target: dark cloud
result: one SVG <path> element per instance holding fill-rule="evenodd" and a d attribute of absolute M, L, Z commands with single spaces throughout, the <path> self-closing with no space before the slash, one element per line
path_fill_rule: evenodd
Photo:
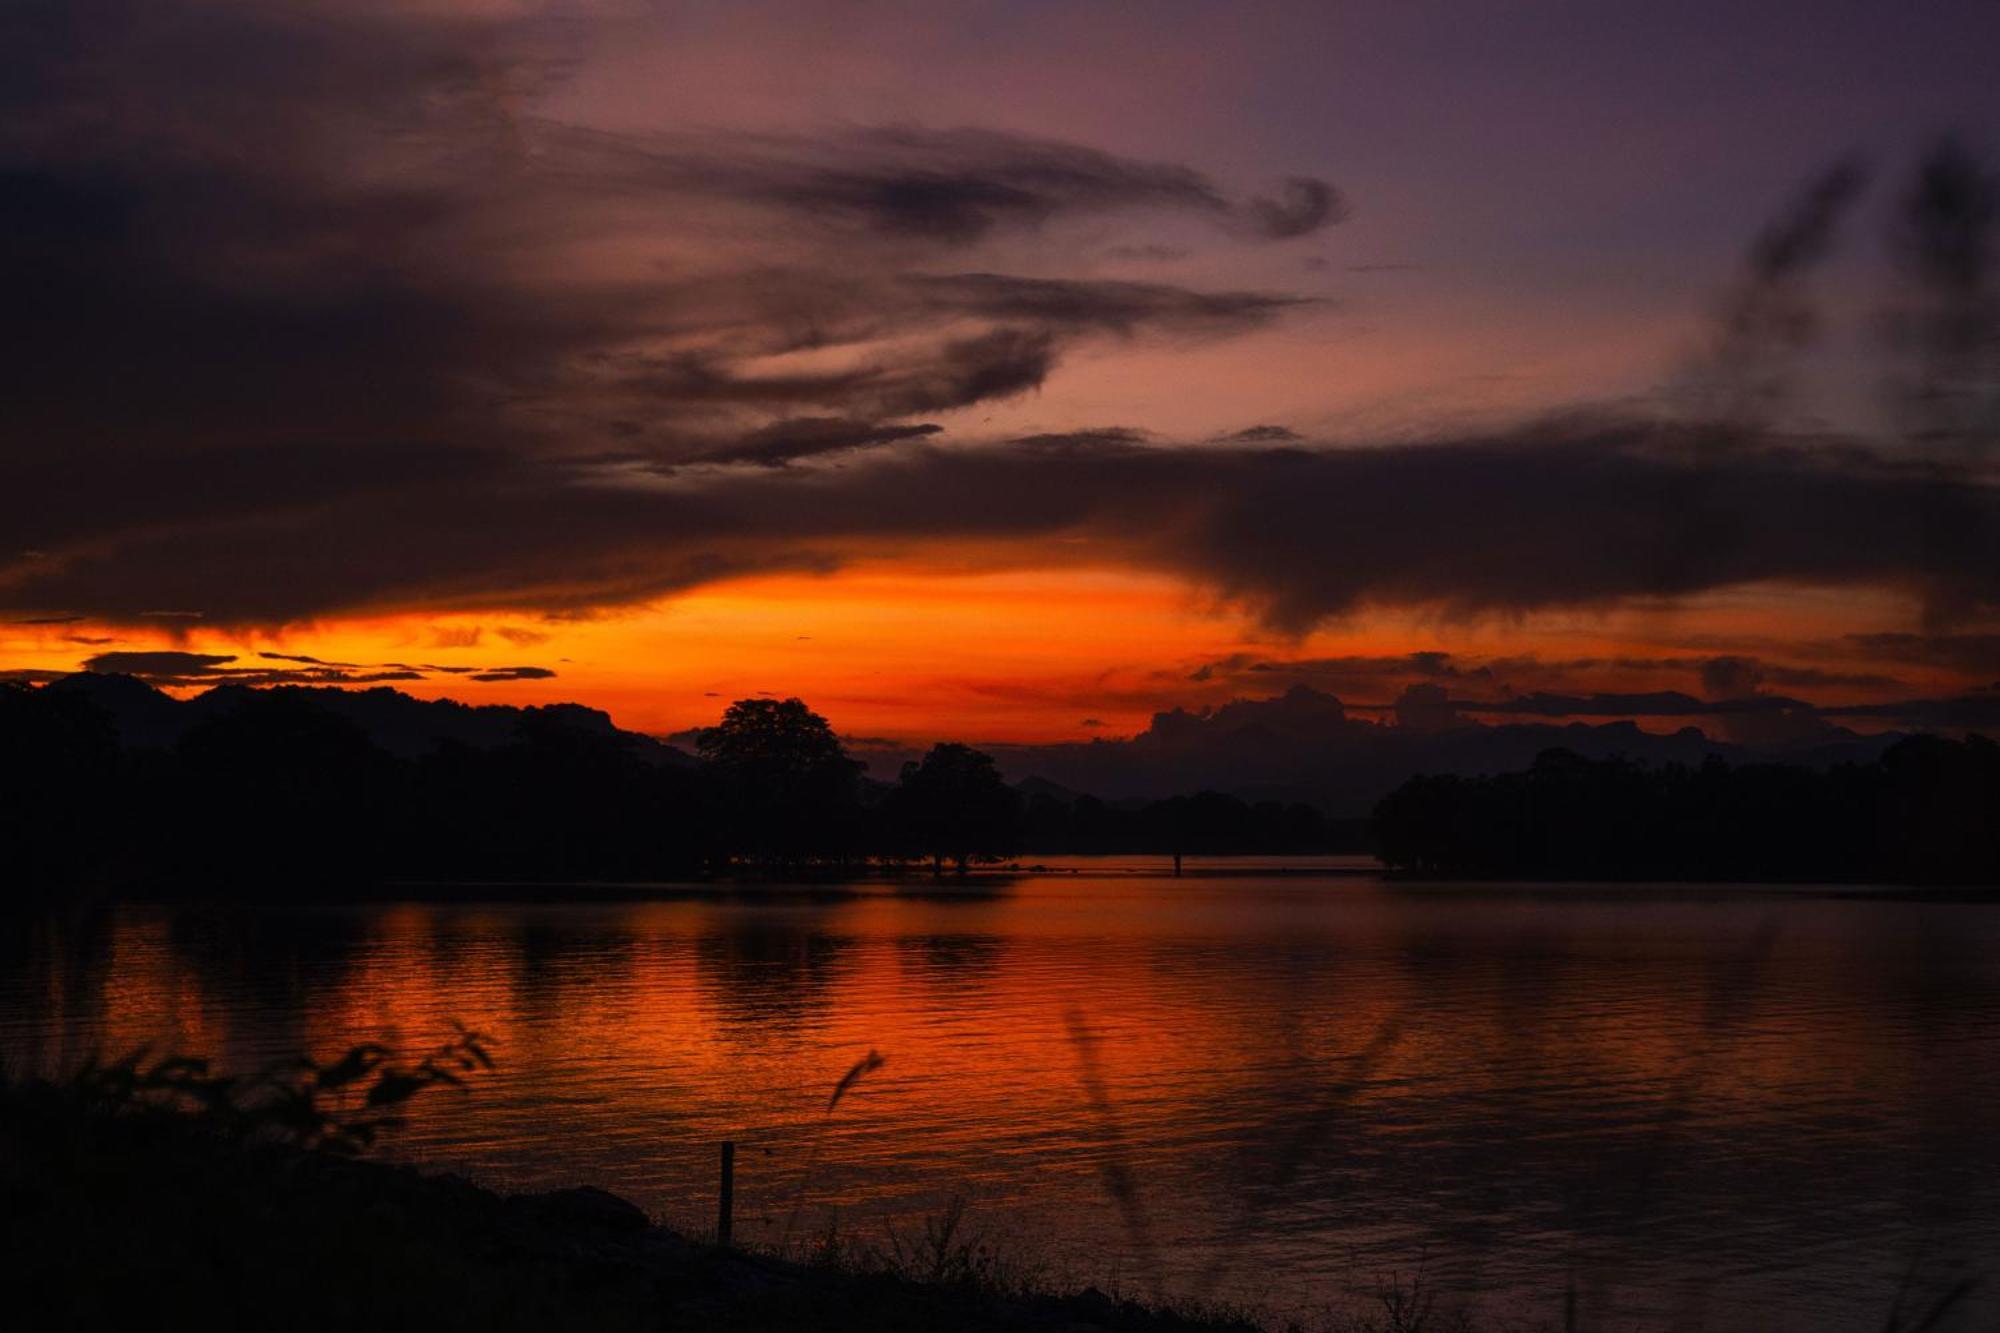
<path fill-rule="evenodd" d="M 1294 631 L 1374 605 L 1430 606 L 1457 615 L 1611 603 L 1632 596 L 1671 597 L 1755 582 L 1894 586 L 1953 610 L 2000 608 L 2000 493 L 1973 473 L 1953 474 L 1840 443 L 1749 439 L 1720 457 L 1702 446 L 1711 438 L 1640 423 L 1598 423 L 1417 444 L 1333 448 L 1158 445 L 1117 430 L 945 448 L 919 442 L 856 456 L 839 468 L 721 469 L 708 476 L 652 477 L 468 451 L 454 481 L 408 478 L 288 511 L 280 524 L 266 511 L 101 535 L 90 550 L 16 574 L 11 594 L 28 605 L 88 607 L 111 618 L 169 600 L 206 600 L 219 620 L 278 621 L 361 607 L 483 606 L 562 612 L 650 597 L 754 571 L 829 570 L 854 551 L 923 538 L 1083 539 L 1076 552 L 1179 572 L 1258 610 L 1272 626 Z"/>
<path fill-rule="evenodd" d="M 532 666 L 519 666 L 490 669 L 474 673 L 468 678 L 481 682 L 497 682 L 550 679 L 554 678 L 557 673 L 550 669 Z"/>
<path fill-rule="evenodd" d="M 1820 332 L 1820 314 L 1806 286 L 1807 278 L 1832 249 L 1840 227 L 1867 183 L 1867 172 L 1858 159 L 1847 158 L 1830 165 L 1798 190 L 1785 209 L 1753 239 L 1740 277 L 1717 311 L 1711 345 L 1704 359 L 1692 369 L 1690 384 L 1699 411 L 1709 418 L 1738 425 L 1767 418 L 1783 402 L 1789 390 L 1794 357 Z"/>
<path fill-rule="evenodd" d="M 1893 725 L 1902 728 L 1939 731 L 1974 730 L 1989 732 L 2000 728 L 2000 693 L 1987 692 L 1936 699 L 1911 699 L 1880 703 L 1823 708 L 1819 711 L 1828 717 Z"/>
<path fill-rule="evenodd" d="M 1752 668 L 1760 683 L 1787 688 L 1807 688 L 1840 687 L 1868 690 L 1888 690 L 1904 687 L 1904 682 L 1897 677 L 1877 672 L 1836 671 L 1813 667 L 1799 667 L 1749 657 Z"/>
<path fill-rule="evenodd" d="M 1101 280 L 1058 280 L 985 273 L 910 278 L 905 285 L 915 311 L 935 316 L 967 314 L 981 318 L 1048 327 L 1098 331 L 1130 336 L 1149 329 L 1183 335 L 1240 333 L 1265 323 L 1287 310 L 1313 303 L 1305 298 L 1241 291 L 1205 292 L 1160 284 Z"/>
<path fill-rule="evenodd" d="M 1919 166 L 1904 199 L 1896 250 L 1915 293 L 1893 316 L 1892 331 L 1917 362 L 1900 386 L 1902 417 L 1913 439 L 1927 446 L 1985 452 L 2000 438 L 2000 234 L 2000 172 L 1954 136 L 1936 145 Z"/>
<path fill-rule="evenodd" d="M 1055 744 L 987 746 L 1012 780 L 1036 777 L 1108 798 L 1158 797 L 1207 787 L 1254 799 L 1306 800 L 1338 815 L 1365 815 L 1374 802 L 1413 773 L 1486 773 L 1525 768 L 1544 749 L 1560 746 L 1593 757 L 1620 755 L 1646 762 L 1698 763 L 1713 753 L 1735 760 L 1777 758 L 1814 764 L 1872 757 L 1895 739 L 1894 734 L 1862 737 L 1811 718 L 1802 734 L 1775 713 L 1757 715 L 1760 721 L 1778 720 L 1768 736 L 1742 741 L 1713 737 L 1690 725 L 1666 734 L 1642 730 L 1627 719 L 1596 724 L 1568 718 L 1467 717 L 1440 686 L 1413 688 L 1393 721 L 1356 717 L 1340 698 L 1300 685 L 1274 697 L 1238 698 L 1216 707 L 1162 711 L 1135 737 Z"/>
<path fill-rule="evenodd" d="M 1711 658 L 1702 665 L 1701 676 L 1704 691 L 1711 699 L 1730 699 L 1753 695 L 1766 677 L 1759 663 L 1753 658 L 1735 655 L 1725 655 Z"/>
<path fill-rule="evenodd" d="M 1122 261 L 1168 263 L 1177 261 L 1188 257 L 1188 251 L 1179 247 L 1156 244 L 1113 245 L 1106 252 L 1106 257 Z"/>
<path fill-rule="evenodd" d="M 206 654 L 176 651 L 114 651 L 94 655 L 84 660 L 83 669 L 98 673 L 125 674 L 143 677 L 178 677 L 209 674 L 225 664 L 237 660 L 234 654 Z"/>
<path fill-rule="evenodd" d="M 313 656 L 270 652 L 258 652 L 257 657 L 268 660 L 283 661 L 318 666 L 341 668 L 357 668 L 360 664 L 328 661 Z"/>
<path fill-rule="evenodd" d="M 1261 424 L 1251 426 L 1231 433 L 1223 438 L 1236 442 L 1269 444 L 1302 442 L 1304 437 L 1286 426 L 1272 424 Z"/>
<path fill-rule="evenodd" d="M 718 140 L 598 143 L 606 158 L 623 164 L 628 177 L 660 187 L 718 193 L 775 207 L 814 226 L 958 246 L 974 243 L 1001 229 L 1037 229 L 1065 216 L 1149 209 L 1201 214 L 1275 240 L 1305 235 L 1338 221 L 1345 214 L 1336 191 L 1323 181 L 1299 176 L 1282 181 L 1279 196 L 1234 203 L 1210 179 L 1184 166 L 1137 161 L 1078 145 L 1039 140 L 988 130 L 923 131 L 909 128 L 880 128 L 848 132 L 829 153 L 826 142 L 767 135 L 737 135 Z"/>
<path fill-rule="evenodd" d="M 279 668 L 237 665 L 238 655 L 163 650 L 159 651 L 112 651 L 88 656 L 81 665 L 83 673 L 127 675 L 162 687 L 382 684 L 418 680 L 441 673 L 483 682 L 497 682 L 554 678 L 555 671 L 537 666 L 478 667 L 416 666 L 401 663 L 371 664 L 329 662 L 306 655 L 260 652 L 255 655 L 261 660 L 297 664 Z M 29 672 L 22 678 L 57 679 L 71 673 L 59 672 Z"/>
<path fill-rule="evenodd" d="M 1407 686 L 1396 701 L 1393 711 L 1397 727 L 1408 731 L 1429 732 L 1448 730 L 1464 724 L 1460 705 L 1451 700 L 1445 687 L 1434 682 L 1423 682 Z"/>
<path fill-rule="evenodd" d="M 0 610 L 24 617 L 196 617 L 239 626 L 366 610 L 512 610 L 573 615 L 755 572 L 832 570 L 856 555 L 934 540 L 1014 543 L 1050 559 L 1116 560 L 1183 575 L 1293 631 L 1380 604 L 1471 615 L 1670 598 L 1753 582 L 1903 588 L 1948 628 L 2000 608 L 1995 488 L 1979 454 L 1937 462 L 1854 441 L 1781 437 L 1726 412 L 1727 430 L 1612 419 L 1372 446 L 1265 438 L 1176 446 L 1113 430 L 989 442 L 927 432 L 928 417 L 1031 391 L 1090 339 L 1225 337 L 1282 316 L 1294 298 L 1058 275 L 1036 237 L 1065 226 L 1159 212 L 1213 223 L 1225 235 L 1298 235 L 1340 216 L 1332 190 L 1301 178 L 1270 199 L 1240 201 L 1191 168 L 988 131 L 861 130 L 802 136 L 601 135 L 522 116 L 519 95 L 561 79 L 568 53 L 558 30 L 509 20 L 162 0 L 30 0 L 0 9 L 0 268 L 10 355 L 0 362 L 0 430 L 28 445 L 0 456 L 0 551 Z M 1790 328 L 1784 305 L 1853 190 L 1832 175 L 1755 252 L 1746 327 Z"/>
<path fill-rule="evenodd" d="M 1888 660 L 1927 666 L 1938 666 L 1978 674 L 2000 671 L 2000 633 L 1929 633 L 1890 632 L 1847 635 L 1842 643 L 1852 650 Z"/>
<path fill-rule="evenodd" d="M 781 454 L 786 423 L 805 417 L 848 420 L 863 443 L 914 437 L 919 417 L 1035 390 L 1078 343 L 1094 338 L 1227 336 L 1270 320 L 1297 303 L 1283 296 L 999 272 L 985 242 L 1080 220 L 1161 212 L 1213 221 L 1224 236 L 1271 230 L 1266 205 L 1236 200 L 1190 167 L 1137 161 L 1071 144 L 984 131 L 852 130 L 814 136 L 604 135 L 535 119 L 518 108 L 563 78 L 573 30 L 537 22 L 337 5 L 268 6 L 169 0 L 27 0 L 0 10 L 0 261 L 10 354 L 0 363 L 0 430 L 38 444 L 0 458 L 0 549 L 30 553 L 0 563 L 0 585 L 48 565 L 56 581 L 97 586 L 99 551 L 250 523 L 278 530 L 327 503 L 362 521 L 327 562 L 344 563 L 439 492 L 568 494 L 568 467 L 619 454 L 640 465 Z M 7 604 L 39 618 L 86 615 L 240 618 L 260 596 L 193 579 L 173 600 L 42 606 L 9 591 Z M 1310 223 L 1315 187 L 1291 184 L 1285 206 Z M 770 365 L 783 353 L 828 354 L 836 368 Z M 719 566 L 699 554 L 668 585 Z"/>
<path fill-rule="evenodd" d="M 795 418 L 775 423 L 703 457 L 706 462 L 745 462 L 774 467 L 802 458 L 937 434 L 943 429 L 935 424 L 889 425 L 838 418 Z"/>
<path fill-rule="evenodd" d="M 1552 718 L 1591 717 L 1606 718 L 1716 717 L 1744 713 L 1773 712 L 1811 707 L 1803 701 L 1775 696 L 1731 697 L 1705 700 L 1677 691 L 1625 692 L 1599 692 L 1581 696 L 1537 692 L 1518 697 L 1493 701 L 1456 700 L 1458 708 L 1484 714 L 1530 716 Z"/>
<path fill-rule="evenodd" d="M 1293 658 L 1240 653 L 1199 665 L 1186 680 L 1252 689 L 1303 683 L 1321 688 L 1381 695 L 1413 683 L 1444 684 L 1479 693 L 1460 696 L 1453 706 L 1479 707 L 1477 700 L 1508 699 L 1580 677 L 1601 679 L 1606 673 L 1698 678 L 1708 699 L 1754 697 L 1763 686 L 1884 691 L 1904 687 L 1898 678 L 1875 672 L 1837 671 L 1791 665 L 1743 655 L 1705 656 L 1545 658 L 1532 653 L 1482 658 L 1440 651 L 1420 651 L 1404 654 Z M 1350 701 L 1350 707 L 1370 708 Z"/>
<path fill-rule="evenodd" d="M 1251 201 L 1250 212 L 1258 229 L 1273 239 L 1286 239 L 1306 235 L 1346 219 L 1349 214 L 1345 202 L 1334 188 L 1326 182 L 1314 178 L 1294 177 L 1284 181 L 1280 194 L 1274 198 L 1258 198 Z"/>

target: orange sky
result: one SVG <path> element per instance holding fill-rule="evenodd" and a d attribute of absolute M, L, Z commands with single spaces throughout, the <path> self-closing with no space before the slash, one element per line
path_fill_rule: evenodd
<path fill-rule="evenodd" d="M 712 585 L 650 606 L 573 621 L 517 616 L 404 616 L 328 622 L 273 631 L 224 632 L 193 626 L 170 632 L 69 625 L 0 627 L 0 650 L 18 666 L 70 671 L 97 651 L 161 648 L 239 656 L 235 666 L 258 666 L 257 652 L 301 654 L 348 663 L 411 662 L 449 666 L 537 665 L 556 672 L 550 679 L 482 683 L 445 674 L 393 685 L 414 695 L 511 704 L 579 701 L 604 708 L 623 726 L 660 735 L 712 722 L 729 700 L 764 692 L 803 697 L 850 736 L 919 741 L 952 736 L 985 741 L 1039 741 L 1133 734 L 1159 709 L 1219 704 L 1234 696 L 1278 693 L 1292 678 L 1282 672 L 1212 672 L 1207 680 L 1189 679 L 1200 667 L 1238 656 L 1269 663 L 1438 651 L 1469 667 L 1499 659 L 1661 659 L 1738 652 L 1786 661 L 1786 646 L 1831 641 L 1859 627 L 1902 628 L 1908 607 L 1894 595 L 1750 588 L 1661 607 L 1636 606 L 1467 622 L 1401 612 L 1368 614 L 1297 639 L 1273 633 L 1171 577 L 1097 568 L 986 571 L 902 560 L 863 564 L 826 576 L 774 576 Z M 1685 668 L 1650 670 L 1603 661 L 1557 680 L 1523 667 L 1505 673 L 1520 689 L 1699 691 Z M 1862 687 L 1781 690 L 1822 702 L 1852 702 L 1963 687 L 1948 673 L 1889 665 L 1908 690 Z M 1377 686 L 1316 682 L 1354 705 L 1391 703 L 1402 682 L 1389 672 Z M 1494 687 L 1475 680 L 1451 686 L 1454 697 L 1494 697 Z M 1872 667 L 1858 654 L 1840 666 L 1855 673 Z"/>

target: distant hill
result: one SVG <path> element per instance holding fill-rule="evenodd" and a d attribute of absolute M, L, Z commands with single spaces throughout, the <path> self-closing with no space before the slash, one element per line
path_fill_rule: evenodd
<path fill-rule="evenodd" d="M 1272 699 L 1238 699 L 1205 713 L 1179 709 L 1156 714 L 1145 730 L 1130 738 L 1032 745 L 982 744 L 1025 797 L 1045 796 L 1067 807 L 1087 793 L 1113 805 L 1130 807 L 1180 794 L 1212 789 L 1252 802 L 1304 803 L 1337 818 L 1363 818 L 1376 801 L 1415 774 L 1476 775 L 1522 770 L 1548 749 L 1562 748 L 1590 760 L 1621 757 L 1649 764 L 1698 764 L 1713 755 L 1733 763 L 1784 762 L 1819 770 L 1841 762 L 1868 763 L 1908 733 L 1865 735 L 1830 726 L 1799 742 L 1752 745 L 1715 739 L 1691 725 L 1670 733 L 1647 732 L 1630 721 L 1486 723 L 1455 717 L 1436 727 L 1415 727 L 1354 716 L 1335 695 L 1300 686 Z M 86 672 L 69 675 L 44 688 L 85 696 L 111 718 L 126 749 L 167 749 L 200 720 L 241 706 L 254 692 L 303 698 L 355 724 L 376 744 L 401 759 L 419 758 L 448 743 L 487 751 L 517 740 L 523 727 L 552 726 L 613 738 L 650 764 L 692 768 L 699 761 L 677 744 L 617 727 L 605 711 L 575 703 L 524 707 L 418 699 L 385 686 L 359 690 L 327 686 L 219 686 L 182 702 L 131 676 Z M 854 751 L 871 762 L 863 799 L 877 799 L 918 750 L 863 742 Z"/>
<path fill-rule="evenodd" d="M 183 702 L 131 676 L 80 671 L 43 687 L 60 694 L 73 694 L 89 700 L 111 720 L 121 745 L 129 749 L 166 749 L 176 744 L 187 731 L 208 718 L 233 711 L 254 695 L 302 699 L 357 726 L 374 743 L 402 760 L 420 758 L 450 743 L 488 751 L 517 741 L 524 727 L 556 727 L 616 739 L 636 755 L 661 766 L 693 767 L 698 761 L 686 752 L 650 736 L 617 728 L 605 711 L 574 703 L 522 707 L 496 704 L 468 705 L 450 700 L 421 700 L 385 686 L 358 690 L 327 686 L 282 686 L 254 689 L 238 685 L 218 686 Z"/>
<path fill-rule="evenodd" d="M 1824 727 L 1808 740 L 1783 744 L 1749 745 L 1716 740 L 1691 725 L 1667 734 L 1645 731 L 1630 721 L 1485 723 L 1456 716 L 1435 727 L 1416 727 L 1355 717 L 1332 695 L 1300 685 L 1275 698 L 1236 700 L 1204 713 L 1180 709 L 1156 714 L 1147 728 L 1131 738 L 1055 744 L 985 746 L 1012 780 L 1033 779 L 1110 801 L 1159 799 L 1180 792 L 1214 789 L 1251 801 L 1304 802 L 1336 817 L 1359 817 L 1406 779 L 1418 773 L 1473 775 L 1525 769 L 1543 751 L 1560 747 L 1592 760 L 1620 756 L 1640 762 L 1698 764 L 1712 755 L 1734 763 L 1760 761 L 1793 763 L 1818 769 L 1840 762 L 1869 762 L 1907 734 L 1900 731 L 1867 736 L 1839 727 Z"/>

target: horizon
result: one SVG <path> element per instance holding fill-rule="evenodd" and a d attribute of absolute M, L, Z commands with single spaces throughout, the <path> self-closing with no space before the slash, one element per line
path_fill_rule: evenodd
<path fill-rule="evenodd" d="M 1528 695 L 1494 711 L 1459 708 L 1439 685 L 1415 686 L 1392 707 L 1355 706 L 1303 683 L 1270 698 L 1237 698 L 1219 706 L 1159 712 L 1134 734 L 1024 744 L 945 735 L 910 741 L 845 733 L 803 699 L 768 693 L 719 704 L 715 724 L 671 733 L 634 732 L 605 711 L 572 701 L 521 705 L 409 694 L 390 682 L 342 686 L 291 681 L 185 686 L 171 692 L 132 674 L 85 671 L 42 683 L 68 694 L 77 686 L 123 750 L 178 755 L 197 730 L 242 712 L 246 698 L 269 691 L 301 692 L 357 729 L 379 751 L 406 761 L 439 757 L 455 745 L 490 750 L 533 745 L 533 730 L 519 726 L 521 709 L 583 709 L 618 736 L 661 745 L 693 764 L 719 725 L 741 708 L 800 704 L 869 782 L 891 789 L 935 747 L 967 747 L 1017 788 L 1032 783 L 1117 804 L 1142 804 L 1201 793 L 1220 793 L 1240 800 L 1309 807 L 1325 818 L 1356 824 L 1380 816 L 1383 799 L 1434 774 L 1483 778 L 1499 770 L 1537 768 L 1560 754 L 1668 775 L 1702 767 L 1712 759 L 1820 772 L 1876 762 L 1907 737 L 1938 736 L 1980 739 L 1985 713 L 1939 714 L 1928 727 L 1858 731 L 1832 723 L 1837 716 L 1776 695 L 1714 703 L 1683 694 L 1589 700 Z M 186 708 L 171 717 L 135 704 L 131 689 Z M 1716 718 L 1741 734 L 1731 737 L 1697 723 Z M 466 710 L 466 716 L 411 711 L 435 707 Z M 288 746 L 270 758 L 289 763 Z"/>

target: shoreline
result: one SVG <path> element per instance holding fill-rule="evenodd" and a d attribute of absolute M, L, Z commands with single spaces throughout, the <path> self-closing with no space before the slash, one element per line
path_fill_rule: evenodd
<path fill-rule="evenodd" d="M 59 1088 L 23 1084 L 0 1094 L 0 1215 L 15 1238 L 0 1260 L 22 1327 L 587 1329 L 904 1330 L 960 1329 L 980 1333 L 1260 1333 L 1263 1327 L 1237 1312 L 1143 1303 L 1096 1290 L 1050 1291 L 1006 1270 L 978 1239 L 933 1231 L 895 1255 L 822 1245 L 807 1259 L 722 1244 L 659 1224 L 634 1203 L 597 1187 L 579 1186 L 532 1194 L 504 1194 L 456 1175 L 281 1143 L 227 1138 L 190 1113 L 144 1106 L 114 1112 L 79 1110 Z"/>

